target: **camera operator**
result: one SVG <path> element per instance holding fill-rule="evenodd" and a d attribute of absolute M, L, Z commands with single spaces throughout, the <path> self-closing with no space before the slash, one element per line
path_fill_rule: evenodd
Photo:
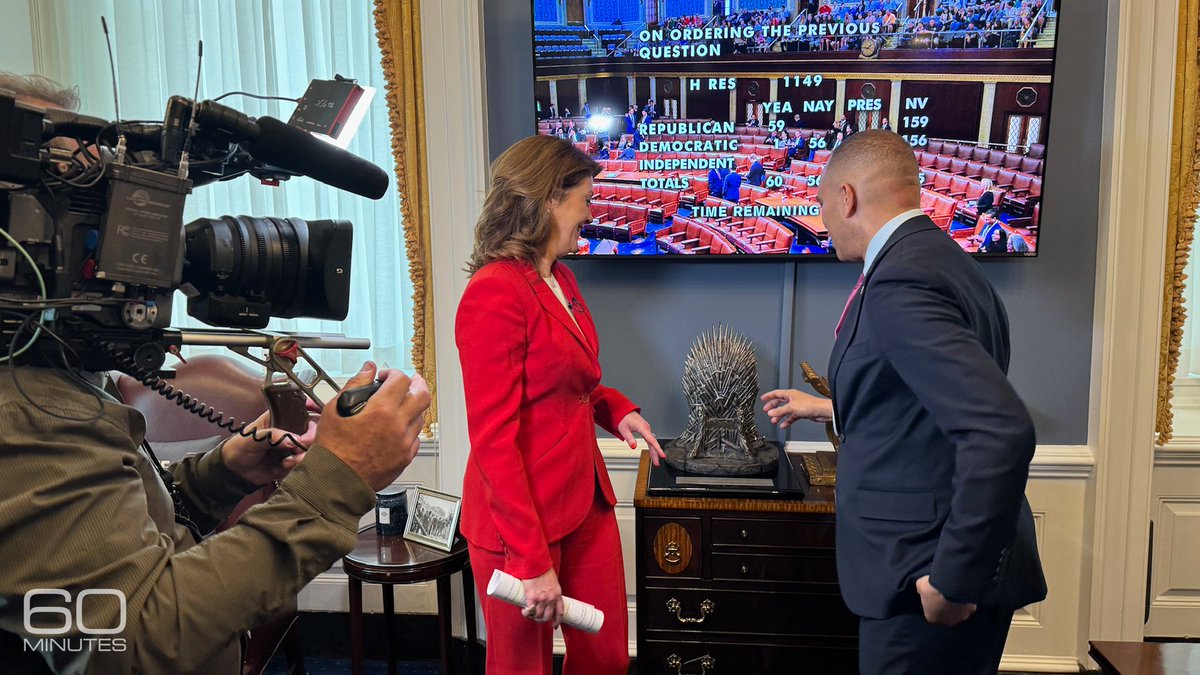
<path fill-rule="evenodd" d="M 414 458 L 430 395 L 423 378 L 365 364 L 345 388 L 383 382 L 358 415 L 341 418 L 332 407 L 298 439 L 307 451 L 285 442 L 278 448 L 236 434 L 206 453 L 174 463 L 164 477 L 144 447 L 145 421 L 140 413 L 105 394 L 105 376 L 46 365 L 0 364 L 0 660 L 3 672 L 136 673 L 240 673 L 240 635 L 280 609 L 308 583 L 354 547 L 359 518 L 374 506 L 375 492 L 391 484 Z M 73 94 L 44 79 L 0 75 L 0 91 L 39 107 L 73 107 Z M 248 511 L 235 527 L 198 541 L 186 525 L 207 533 L 247 494 L 275 479 L 280 485 L 269 501 Z M 56 640 L 43 640 L 46 625 L 62 629 Z M 257 435 L 279 439 L 283 432 L 260 428 Z M 59 603 L 31 602 L 31 596 L 57 597 Z"/>

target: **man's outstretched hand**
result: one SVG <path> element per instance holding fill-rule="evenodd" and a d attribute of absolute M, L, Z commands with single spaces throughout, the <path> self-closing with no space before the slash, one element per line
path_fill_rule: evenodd
<path fill-rule="evenodd" d="M 413 460 L 419 449 L 421 431 L 424 425 L 424 413 L 431 403 L 431 396 L 426 383 L 421 376 L 415 374 L 410 378 L 398 370 L 376 371 L 375 363 L 367 362 L 359 372 L 347 382 L 341 392 L 379 380 L 383 384 L 358 413 L 350 417 L 340 417 L 336 411 L 337 400 L 330 401 L 317 427 L 315 441 L 337 456 L 360 475 L 376 493 L 391 484 Z"/>

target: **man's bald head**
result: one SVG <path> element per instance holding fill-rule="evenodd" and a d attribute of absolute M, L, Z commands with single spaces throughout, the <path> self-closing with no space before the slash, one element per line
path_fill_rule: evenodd
<path fill-rule="evenodd" d="M 880 130 L 869 130 L 854 134 L 842 142 L 832 154 L 824 171 L 822 181 L 829 180 L 853 183 L 860 193 L 860 198 L 869 203 L 903 201 L 906 209 L 919 206 L 920 195 L 919 168 L 912 146 L 895 132 Z"/>
<path fill-rule="evenodd" d="M 919 169 L 912 146 L 892 131 L 870 130 L 853 134 L 841 142 L 830 158 L 822 174 L 818 197 L 821 203 L 824 222 L 839 256 L 842 260 L 862 260 L 870 240 L 889 219 L 903 212 L 920 206 L 920 190 Z"/>

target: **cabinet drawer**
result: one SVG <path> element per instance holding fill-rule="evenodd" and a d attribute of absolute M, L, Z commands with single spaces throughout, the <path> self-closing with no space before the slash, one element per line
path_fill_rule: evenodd
<path fill-rule="evenodd" d="M 729 580 L 822 583 L 837 584 L 836 560 L 832 554 L 814 554 L 766 555 L 735 553 L 712 553 L 712 579 Z"/>
<path fill-rule="evenodd" d="M 712 520 L 712 544 L 715 548 L 724 546 L 786 548 L 833 548 L 835 523 L 830 519 L 825 518 L 798 520 L 776 519 L 728 518 L 714 518 Z"/>
<path fill-rule="evenodd" d="M 734 644 L 680 640 L 648 640 L 638 646 L 637 668 L 640 675 L 778 675 L 851 675 L 857 672 L 857 650 L 855 644 L 828 640 L 820 644 L 801 646 L 772 644 L 763 642 Z"/>
<path fill-rule="evenodd" d="M 703 545 L 701 519 L 697 517 L 646 517 L 641 520 L 641 541 L 640 552 L 644 573 L 646 577 L 700 578 L 702 569 Z"/>
<path fill-rule="evenodd" d="M 643 595 L 639 597 L 638 620 L 648 631 L 693 631 L 704 634 L 722 633 L 757 635 L 857 637 L 858 620 L 845 606 L 835 588 L 826 593 L 789 593 L 758 591 L 736 591 L 695 588 L 646 588 Z"/>

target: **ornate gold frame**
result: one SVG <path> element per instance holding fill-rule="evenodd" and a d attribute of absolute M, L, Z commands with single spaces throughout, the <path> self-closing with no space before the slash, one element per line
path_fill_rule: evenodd
<path fill-rule="evenodd" d="M 1181 0 L 1178 34 L 1170 180 L 1171 185 L 1167 219 L 1167 249 L 1165 259 L 1165 275 L 1155 427 L 1157 443 L 1164 444 L 1170 440 L 1172 433 L 1172 419 L 1171 400 L 1186 315 L 1183 298 L 1186 275 L 1184 271 L 1191 251 L 1197 210 L 1200 202 L 1200 67 L 1200 0 Z"/>
<path fill-rule="evenodd" d="M 426 421 L 426 434 L 437 419 L 436 371 L 433 323 L 432 271 L 430 261 L 430 223 L 427 155 L 425 151 L 425 123 L 422 48 L 419 0 L 374 0 L 374 17 L 382 59 L 382 66 L 387 82 L 386 93 L 396 171 L 396 184 L 399 195 L 411 282 L 413 286 L 414 326 L 412 360 L 415 370 L 427 380 L 433 399 Z"/>

